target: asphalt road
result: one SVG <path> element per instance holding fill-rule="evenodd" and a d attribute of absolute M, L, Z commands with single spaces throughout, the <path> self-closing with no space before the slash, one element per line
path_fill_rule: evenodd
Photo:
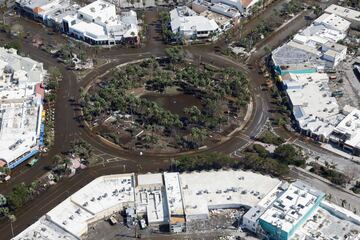
<path fill-rule="evenodd" d="M 116 60 L 104 65 L 90 73 L 83 80 L 78 80 L 74 74 L 46 53 L 33 46 L 30 42 L 24 42 L 24 50 L 31 58 L 43 62 L 46 68 L 53 66 L 58 67 L 63 75 L 63 80 L 60 84 L 56 105 L 55 124 L 55 144 L 47 156 L 31 169 L 21 168 L 9 182 L 1 186 L 0 193 L 6 193 L 16 184 L 23 182 L 30 182 L 47 172 L 43 169 L 51 164 L 51 155 L 67 150 L 70 142 L 74 139 L 82 139 L 91 144 L 97 153 L 107 159 L 117 158 L 117 161 L 108 163 L 104 160 L 104 165 L 84 170 L 69 179 L 64 179 L 57 185 L 52 187 L 35 200 L 30 202 L 16 213 L 17 220 L 14 224 L 15 233 L 17 234 L 67 197 L 98 176 L 115 173 L 130 172 L 154 172 L 168 169 L 171 156 L 147 155 L 140 156 L 138 153 L 125 151 L 105 144 L 85 128 L 81 128 L 76 120 L 77 112 L 72 105 L 69 100 L 73 98 L 78 100 L 81 87 L 85 86 L 97 76 L 119 64 L 151 56 L 163 56 L 166 46 L 161 42 L 154 18 L 150 16 L 148 21 L 152 22 L 149 26 L 149 41 L 142 48 L 117 48 L 110 50 L 103 50 L 98 53 L 99 57 L 103 57 Z M 259 86 L 266 81 L 258 72 L 256 65 L 252 70 L 243 65 L 214 52 L 212 45 L 186 46 L 186 51 L 190 53 L 189 58 L 225 67 L 236 67 L 247 73 L 250 83 L 254 105 L 253 112 L 249 121 L 243 131 L 235 135 L 225 142 L 203 152 L 220 152 L 229 154 L 247 144 L 249 138 L 243 136 L 255 136 L 260 130 L 270 116 L 269 109 L 270 95 L 266 92 L 261 91 Z M 271 49 L 279 45 L 293 32 L 298 30 L 307 24 L 302 16 L 286 25 L 286 31 L 277 31 L 268 38 L 250 60 L 249 63 L 257 63 L 265 53 L 264 46 L 266 45 Z M 9 239 L 10 235 L 9 224 L 3 222 L 0 226 L 0 239 Z"/>
<path fill-rule="evenodd" d="M 330 201 L 340 206 L 341 206 L 342 200 L 346 200 L 347 203 L 344 207 L 350 210 L 350 211 L 354 211 L 356 208 L 356 212 L 359 213 L 360 209 L 360 198 L 359 196 L 355 194 L 351 194 L 345 191 L 340 187 L 328 182 L 320 180 L 320 178 L 316 178 L 310 174 L 300 171 L 296 169 L 291 169 L 291 173 L 294 178 L 299 179 L 304 182 L 313 187 L 320 190 L 329 196 L 330 194 L 331 198 L 328 200 Z"/>

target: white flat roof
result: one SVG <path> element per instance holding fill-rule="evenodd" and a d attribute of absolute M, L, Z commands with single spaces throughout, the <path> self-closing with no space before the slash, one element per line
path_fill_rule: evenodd
<path fill-rule="evenodd" d="M 71 196 L 71 200 L 81 206 L 89 212 L 96 215 L 116 205 L 130 202 L 134 202 L 134 179 L 133 175 L 129 174 L 128 175 L 122 174 L 124 175 L 114 175 L 104 176 L 96 179 Z"/>
<path fill-rule="evenodd" d="M 350 137 L 349 138 L 345 143 L 352 147 L 360 149 L 360 110 L 356 109 L 355 109 L 350 113 L 336 126 L 335 131 L 346 135 Z"/>
<path fill-rule="evenodd" d="M 69 197 L 47 213 L 46 218 L 58 226 L 62 228 L 67 232 L 80 239 L 81 236 L 87 232 L 88 226 L 87 222 L 94 218 L 94 215 L 83 209 L 71 201 L 70 197 Z"/>
<path fill-rule="evenodd" d="M 325 119 L 332 115 L 339 113 L 339 107 L 335 98 L 331 96 L 330 89 L 327 84 L 329 80 L 328 74 L 323 73 L 312 73 L 308 74 L 290 74 L 290 79 L 283 82 L 287 85 L 287 92 L 293 105 L 302 106 L 305 115 L 313 115 L 319 117 L 317 118 Z"/>
<path fill-rule="evenodd" d="M 41 95 L 36 93 L 36 85 L 42 83 L 43 79 L 46 74 L 42 64 L 31 59 L 17 55 L 16 50 L 0 48 L 0 138 L 0 158 L 9 163 L 26 153 L 38 148 L 37 144 L 40 132 L 42 106 Z"/>
<path fill-rule="evenodd" d="M 323 200 L 321 206 L 314 212 L 313 217 L 308 219 L 294 235 L 294 239 L 314 239 L 344 239 L 355 240 L 360 238 L 360 225 L 355 222 L 360 223 L 360 217 L 352 212 L 333 204 L 330 204 L 333 209 L 337 212 L 343 214 L 346 218 L 339 217 L 322 207 L 324 204 L 329 205 L 327 201 Z"/>
<path fill-rule="evenodd" d="M 71 28 L 78 32 L 82 32 L 87 34 L 85 35 L 89 35 L 94 38 L 98 38 L 107 37 L 107 35 L 103 26 L 100 25 L 92 22 L 91 22 L 80 21 L 75 24 L 71 26 Z"/>
<path fill-rule="evenodd" d="M 168 222 L 169 220 L 167 195 L 164 187 L 163 174 L 159 173 L 152 174 L 151 172 L 147 174 L 141 174 L 137 176 L 136 201 L 136 208 L 137 212 L 146 213 L 149 224 L 155 224 Z"/>
<path fill-rule="evenodd" d="M 218 29 L 219 28 L 217 24 L 213 19 L 211 20 L 203 16 L 199 16 L 194 12 L 190 9 L 187 7 L 178 7 L 170 11 L 171 23 L 171 28 L 173 32 L 177 32 L 178 30 L 185 31 L 214 31 Z M 182 13 L 183 11 L 187 11 L 187 12 L 191 11 L 190 14 L 184 15 Z"/>
<path fill-rule="evenodd" d="M 325 25 L 330 27 L 335 30 L 337 30 L 341 32 L 343 32 L 347 31 L 350 27 L 350 25 L 351 23 L 343 18 L 335 14 L 331 14 L 325 13 L 324 14 L 314 21 L 314 23 L 319 24 L 325 24 Z"/>
<path fill-rule="evenodd" d="M 88 227 L 88 223 L 92 222 L 92 220 L 101 218 L 108 214 L 106 210 L 118 208 L 121 209 L 124 203 L 134 202 L 134 174 L 119 174 L 117 175 L 110 175 L 97 178 L 65 200 L 46 214 L 47 219 L 61 227 L 66 231 L 79 238 L 85 233 L 87 232 Z"/>
<path fill-rule="evenodd" d="M 262 220 L 268 223 L 281 229 L 286 232 L 290 232 L 293 227 L 308 213 L 309 213 L 315 204 L 318 198 L 322 198 L 323 193 L 312 189 L 300 182 L 295 182 L 297 183 L 290 184 L 288 188 L 273 204 L 270 208 L 268 208 L 260 218 Z"/>
<path fill-rule="evenodd" d="M 332 14 L 333 13 L 350 21 L 353 22 L 359 23 L 360 21 L 360 12 L 352 9 L 343 7 L 338 5 L 333 4 L 324 10 L 326 11 L 324 12 L 328 13 Z"/>
<path fill-rule="evenodd" d="M 29 227 L 12 239 L 13 240 L 67 240 L 76 240 L 79 238 L 76 238 L 72 235 L 68 233 L 53 223 L 46 220 L 44 215 L 37 221 Z"/>
<path fill-rule="evenodd" d="M 185 210 L 186 215 L 208 215 L 208 209 L 224 208 L 246 206 L 254 206 L 272 190 L 282 182 L 278 179 L 276 179 L 269 176 L 262 175 L 248 171 L 236 170 L 222 170 L 224 171 L 219 171 L 184 173 L 180 175 L 180 179 L 182 187 Z M 260 182 L 263 184 L 258 184 Z"/>
<path fill-rule="evenodd" d="M 164 174 L 164 178 L 166 193 L 168 200 L 169 206 L 169 210 L 171 215 L 185 215 L 184 209 L 183 206 L 183 202 L 181 190 L 179 173 L 175 172 L 176 173 L 169 173 L 165 172 Z"/>
<path fill-rule="evenodd" d="M 112 4 L 108 2 L 101 0 L 97 0 L 79 9 L 77 13 L 90 16 L 94 19 L 99 18 L 103 22 L 107 20 L 112 17 L 116 16 L 115 6 Z"/>
<path fill-rule="evenodd" d="M 340 110 L 336 100 L 331 94 L 328 84 L 329 79 L 327 74 L 321 73 L 313 73 L 309 74 L 290 74 L 289 80 L 285 80 L 284 83 L 287 87 L 287 93 L 292 104 L 294 115 L 303 130 L 310 130 L 317 135 L 321 135 L 328 137 L 331 133 L 336 125 L 341 121 L 340 114 Z"/>
<path fill-rule="evenodd" d="M 41 112 L 42 108 L 40 103 L 26 102 L 22 102 L 18 103 L 14 103 L 0 104 L 0 159 L 4 160 L 8 163 L 26 153 L 32 149 L 37 149 L 37 142 L 39 134 L 39 128 L 38 121 L 41 121 Z"/>
<path fill-rule="evenodd" d="M 163 178 L 161 173 L 157 173 L 153 174 L 154 173 L 150 173 L 146 174 L 141 174 L 137 176 L 137 180 L 138 186 L 145 185 L 163 185 Z"/>

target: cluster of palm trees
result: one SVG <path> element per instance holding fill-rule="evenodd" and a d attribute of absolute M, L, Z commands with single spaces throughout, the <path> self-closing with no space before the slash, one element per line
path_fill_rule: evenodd
<path fill-rule="evenodd" d="M 169 132 L 169 129 L 187 129 L 191 131 L 190 136 L 187 141 L 202 143 L 208 134 L 207 132 L 228 121 L 224 115 L 224 111 L 229 112 L 229 105 L 233 105 L 237 106 L 236 111 L 245 105 L 249 101 L 250 97 L 248 85 L 248 81 L 242 73 L 234 69 L 200 68 L 183 61 L 183 50 L 177 46 L 167 49 L 169 61 L 150 59 L 135 65 L 129 65 L 113 72 L 105 78 L 108 79 L 100 83 L 83 96 L 82 104 L 84 116 L 87 121 L 94 122 L 113 114 L 129 114 L 136 123 L 141 126 L 157 126 L 157 130 L 162 128 L 164 132 Z M 133 89 L 140 87 L 148 90 L 162 93 L 169 87 L 176 87 L 185 94 L 196 96 L 200 101 L 202 106 L 194 106 L 184 109 L 184 116 L 180 117 L 179 115 L 173 113 L 154 102 L 144 98 L 139 97 L 129 93 Z"/>

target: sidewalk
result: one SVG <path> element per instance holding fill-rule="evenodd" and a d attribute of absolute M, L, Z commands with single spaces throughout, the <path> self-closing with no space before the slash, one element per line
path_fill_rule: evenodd
<path fill-rule="evenodd" d="M 303 169 L 295 166 L 290 169 L 298 171 L 306 175 L 310 176 L 319 180 L 337 189 L 353 196 L 357 198 L 359 198 L 359 202 L 360 200 L 360 195 L 358 195 L 349 190 L 346 189 L 341 187 L 322 177 L 310 172 Z"/>
<path fill-rule="evenodd" d="M 341 150 L 336 148 L 329 144 L 323 143 L 322 142 L 321 147 L 329 151 L 346 158 L 349 159 L 354 162 L 358 164 L 360 164 L 360 157 L 349 154 Z"/>

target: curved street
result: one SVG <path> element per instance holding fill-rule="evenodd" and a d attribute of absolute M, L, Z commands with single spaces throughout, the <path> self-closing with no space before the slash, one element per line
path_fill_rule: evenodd
<path fill-rule="evenodd" d="M 32 168 L 19 167 L 14 173 L 14 177 L 8 182 L 1 186 L 0 193 L 8 193 L 13 186 L 22 182 L 30 182 L 40 177 L 46 172 L 45 168 L 52 164 L 52 155 L 68 150 L 69 144 L 73 139 L 81 139 L 91 144 L 95 153 L 104 159 L 103 164 L 90 168 L 81 171 L 71 178 L 63 179 L 56 185 L 50 188 L 39 196 L 36 200 L 30 202 L 16 213 L 17 221 L 13 224 L 15 233 L 20 232 L 60 202 L 98 176 L 115 173 L 134 172 L 138 173 L 153 172 L 170 169 L 172 154 L 164 156 L 147 154 L 141 155 L 137 152 L 123 151 L 99 140 L 97 136 L 81 126 L 77 119 L 79 108 L 70 99 L 79 99 L 80 89 L 105 72 L 120 64 L 148 57 L 158 57 L 166 55 L 164 51 L 167 46 L 163 44 L 157 30 L 157 24 L 154 19 L 146 19 L 150 22 L 148 33 L 148 42 L 140 48 L 125 48 L 103 49 L 97 54 L 98 58 L 107 59 L 108 63 L 96 68 L 80 80 L 74 73 L 68 70 L 54 58 L 47 53 L 33 46 L 29 40 L 24 42 L 23 51 L 33 59 L 44 63 L 45 68 L 52 66 L 58 67 L 63 75 L 57 94 L 55 117 L 55 143 L 51 150 Z M 248 61 L 248 66 L 244 65 L 214 51 L 214 45 L 201 45 L 184 47 L 187 57 L 193 61 L 210 63 L 220 67 L 232 67 L 240 69 L 246 74 L 249 80 L 253 103 L 253 110 L 250 118 L 244 129 L 236 133 L 223 142 L 211 148 L 203 150 L 201 152 L 219 152 L 230 154 L 252 141 L 251 138 L 257 135 L 271 115 L 269 111 L 271 99 L 268 91 L 262 91 L 261 86 L 265 81 L 263 75 L 259 73 L 258 64 L 266 53 L 266 48 L 273 49 L 283 42 L 290 35 L 296 32 L 307 24 L 304 18 L 306 11 L 295 19 L 287 24 L 285 28 L 274 32 L 260 43 L 257 50 Z M 0 224 L 1 239 L 8 239 L 11 233 L 8 222 Z M 224 42 L 220 40 L 215 45 L 224 46 Z M 3 33 L 0 38 L 8 38 Z"/>

